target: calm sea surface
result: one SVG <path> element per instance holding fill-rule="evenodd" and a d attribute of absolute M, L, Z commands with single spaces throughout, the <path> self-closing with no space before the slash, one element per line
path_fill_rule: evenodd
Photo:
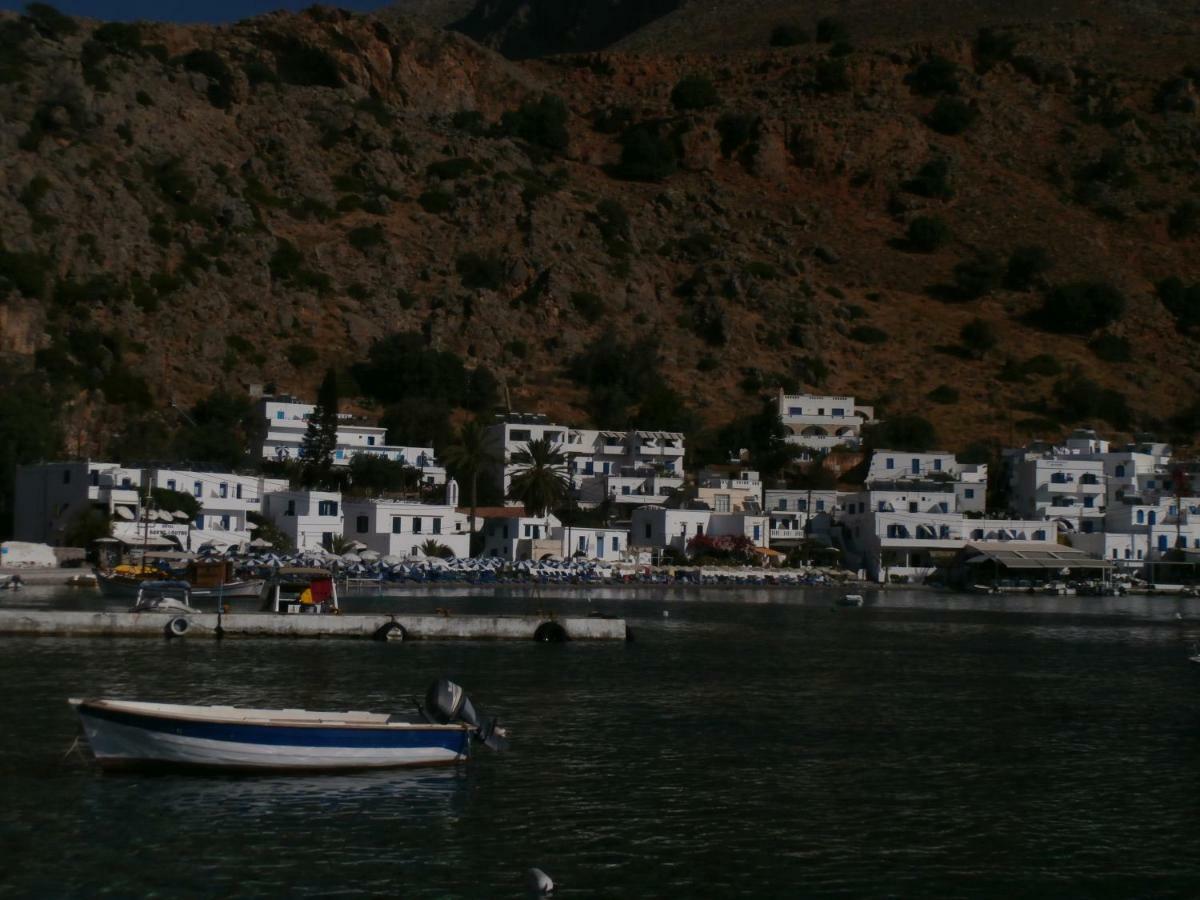
<path fill-rule="evenodd" d="M 1185 659 L 1200 634 L 1200 612 L 1171 600 L 997 599 L 889 593 L 861 609 L 834 608 L 828 591 L 593 593 L 543 591 L 501 596 L 388 597 L 359 601 L 360 608 L 521 612 L 597 608 L 626 615 L 637 638 L 628 644 L 440 643 L 0 639 L 0 895 L 174 897 L 384 894 L 399 897 L 522 898 L 524 870 L 537 865 L 555 878 L 558 897 L 1195 897 L 1200 895 L 1200 668 Z M 480 752 L 460 769 L 327 777 L 234 777 L 102 775 L 65 754 L 77 731 L 67 696 L 94 695 L 180 702 L 398 710 L 444 673 L 511 729 L 513 748 L 505 755 Z M 97 595 L 26 590 L 21 604 L 99 606 Z"/>

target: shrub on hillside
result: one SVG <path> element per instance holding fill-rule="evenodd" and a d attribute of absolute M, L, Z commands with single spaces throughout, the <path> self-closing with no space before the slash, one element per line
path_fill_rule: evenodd
<path fill-rule="evenodd" d="M 1094 381 L 1077 373 L 1056 383 L 1053 390 L 1058 404 L 1058 411 L 1063 420 L 1069 422 L 1093 421 L 1099 419 L 1120 430 L 1129 430 L 1133 417 L 1126 398 L 1121 392 L 1103 387 Z"/>
<path fill-rule="evenodd" d="M 691 74 L 679 81 L 674 87 L 670 96 L 671 102 L 676 109 L 683 111 L 703 109 L 717 105 L 719 98 L 712 82 L 705 76 L 698 74 Z"/>
<path fill-rule="evenodd" d="M 849 41 L 849 32 L 847 27 L 842 21 L 832 17 L 821 17 L 816 24 L 816 42 L 821 43 L 834 43 Z"/>
<path fill-rule="evenodd" d="M 1004 267 L 997 257 L 985 251 L 972 260 L 963 261 L 957 264 L 954 269 L 955 288 L 961 298 L 967 300 L 976 299 L 993 291 L 1000 285 L 1004 271 Z"/>
<path fill-rule="evenodd" d="M 1119 319 L 1124 311 L 1126 303 L 1124 296 L 1112 285 L 1102 282 L 1075 282 L 1054 287 L 1045 295 L 1042 308 L 1033 316 L 1034 323 L 1043 329 L 1057 333 L 1086 334 L 1104 327 Z"/>
<path fill-rule="evenodd" d="M 0 244 L 0 299 L 13 290 L 26 297 L 36 299 L 42 296 L 46 282 L 46 273 L 51 271 L 51 263 L 48 257 L 38 253 L 9 251 Z"/>
<path fill-rule="evenodd" d="M 456 269 L 465 288 L 498 290 L 503 286 L 505 270 L 503 261 L 493 254 L 483 255 L 472 251 L 459 255 L 456 261 Z"/>
<path fill-rule="evenodd" d="M 848 91 L 851 85 L 847 66 L 844 59 L 827 57 L 817 61 L 814 72 L 813 88 L 817 93 L 828 94 L 839 93 Z"/>
<path fill-rule="evenodd" d="M 1009 290 L 1020 291 L 1028 291 L 1037 285 L 1041 278 L 1051 267 L 1051 261 L 1045 249 L 1034 244 L 1015 248 L 1009 258 L 1002 285 Z"/>
<path fill-rule="evenodd" d="M 517 138 L 529 144 L 557 154 L 564 153 L 570 140 L 567 128 L 568 114 L 567 106 L 560 97 L 550 94 L 544 94 L 536 99 L 526 99 L 517 110 L 504 112 L 500 122 L 500 129 L 503 133 Z"/>
<path fill-rule="evenodd" d="M 674 172 L 677 165 L 678 154 L 674 141 L 662 134 L 660 126 L 653 123 L 643 123 L 631 127 L 621 137 L 622 150 L 619 163 L 614 167 L 614 174 L 626 179 L 641 181 L 661 181 Z"/>
<path fill-rule="evenodd" d="M 958 389 L 942 384 L 932 390 L 926 395 L 928 399 L 935 403 L 944 404 L 953 404 L 958 402 L 960 397 Z"/>
<path fill-rule="evenodd" d="M 434 189 L 423 192 L 418 198 L 418 202 L 425 211 L 434 214 L 441 214 L 450 211 L 454 204 L 454 198 L 452 194 L 440 189 Z"/>
<path fill-rule="evenodd" d="M 773 47 L 791 47 L 807 43 L 812 39 L 807 30 L 793 23 L 781 23 L 774 26 L 770 35 L 769 44 Z"/>
<path fill-rule="evenodd" d="M 1176 205 L 1168 218 L 1168 231 L 1171 239 L 1180 240 L 1196 235 L 1200 230 L 1200 205 L 1191 200 L 1185 200 Z"/>
<path fill-rule="evenodd" d="M 62 13 L 50 4 L 36 2 L 25 5 L 25 17 L 42 35 L 53 40 L 59 41 L 63 38 L 76 34 L 80 28 L 73 18 Z"/>
<path fill-rule="evenodd" d="M 1132 361 L 1132 349 L 1130 341 L 1126 338 L 1108 333 L 1102 333 L 1089 342 L 1088 347 L 1097 357 L 1103 361 L 1111 363 L 1127 363 Z"/>
<path fill-rule="evenodd" d="M 938 100 L 926 121 L 931 128 L 939 133 L 950 136 L 954 136 L 962 133 L 974 123 L 978 116 L 978 111 L 976 107 L 965 101 L 955 97 L 943 96 Z"/>
<path fill-rule="evenodd" d="M 933 424 L 919 415 L 911 414 L 888 415 L 883 421 L 863 428 L 864 443 L 869 450 L 886 449 L 908 452 L 929 452 L 937 446 L 937 433 Z"/>
<path fill-rule="evenodd" d="M 436 161 L 429 164 L 426 168 L 427 175 L 446 181 L 453 180 L 468 174 L 473 174 L 480 171 L 479 165 L 473 159 L 462 157 Z"/>
<path fill-rule="evenodd" d="M 594 324 L 602 318 L 604 311 L 603 299 L 596 293 L 581 291 L 571 293 L 570 300 L 572 305 L 588 323 Z"/>
<path fill-rule="evenodd" d="M 885 343 L 888 339 L 887 332 L 874 326 L 866 325 L 859 325 L 852 329 L 849 333 L 850 338 L 859 342 L 872 345 Z"/>
<path fill-rule="evenodd" d="M 273 45 L 276 59 L 276 70 L 281 81 L 290 85 L 333 88 L 342 87 L 343 81 L 336 59 L 324 49 L 306 44 L 292 36 L 273 36 L 267 43 Z"/>
<path fill-rule="evenodd" d="M 903 182 L 901 186 L 904 190 L 917 195 L 934 199 L 947 199 L 953 196 L 954 192 L 949 180 L 950 164 L 948 159 L 941 157 L 929 161 L 922 166 L 914 177 Z"/>
<path fill-rule="evenodd" d="M 352 229 L 347 236 L 348 241 L 353 247 L 361 252 L 365 252 L 371 248 L 386 243 L 386 236 L 381 225 L 377 224 L 370 226 L 363 226 Z"/>
<path fill-rule="evenodd" d="M 755 116 L 743 113 L 726 113 L 717 119 L 715 126 L 721 138 L 721 154 L 728 159 L 735 152 L 752 140 L 756 135 L 759 120 Z"/>
<path fill-rule="evenodd" d="M 185 69 L 207 76 L 213 82 L 208 86 L 206 94 L 213 107 L 224 109 L 232 104 L 233 82 L 232 73 L 220 55 L 210 50 L 196 49 L 186 54 L 180 61 Z"/>
<path fill-rule="evenodd" d="M 925 96 L 932 96 L 938 94 L 953 94 L 959 91 L 958 68 L 952 61 L 940 56 L 934 56 L 918 65 L 909 77 L 908 82 L 915 92 Z"/>
<path fill-rule="evenodd" d="M 1188 286 L 1178 277 L 1172 276 L 1157 283 L 1156 292 L 1163 305 L 1175 319 L 1178 327 L 1182 330 L 1187 330 L 1200 325 L 1200 282 Z M 0 255 L 0 267 L 2 267 L 2 255 Z"/>
<path fill-rule="evenodd" d="M 933 216 L 920 216 L 913 219 L 906 231 L 906 240 L 909 249 L 915 252 L 926 253 L 932 253 L 944 246 L 950 240 L 951 232 L 947 223 L 939 217 Z"/>
<path fill-rule="evenodd" d="M 975 318 L 964 325 L 960 331 L 960 338 L 964 347 L 973 355 L 980 358 L 997 345 L 998 339 L 991 324 L 985 320 Z"/>
<path fill-rule="evenodd" d="M 976 71 L 982 74 L 988 71 L 1000 62 L 1011 60 L 1017 45 L 1017 39 L 1010 32 L 1002 31 L 989 27 L 983 27 L 978 32 L 974 46 L 974 54 Z"/>

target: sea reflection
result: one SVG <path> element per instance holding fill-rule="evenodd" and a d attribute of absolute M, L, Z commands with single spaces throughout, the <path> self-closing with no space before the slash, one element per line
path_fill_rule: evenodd
<path fill-rule="evenodd" d="M 469 777 L 463 766 L 406 770 L 399 769 L 345 774 L 282 775 L 158 774 L 142 772 L 100 772 L 89 768 L 83 788 L 84 805 L 111 813 L 113 805 L 126 802 L 139 808 L 152 807 L 158 816 L 177 816 L 212 822 L 215 817 L 260 818 L 295 815 L 300 816 L 369 814 L 373 819 L 457 816 L 466 811 L 469 795 Z"/>

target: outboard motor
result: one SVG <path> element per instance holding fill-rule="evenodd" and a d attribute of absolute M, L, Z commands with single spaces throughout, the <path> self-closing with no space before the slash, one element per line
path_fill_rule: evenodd
<path fill-rule="evenodd" d="M 477 713 L 462 687 L 444 678 L 433 683 L 427 690 L 422 712 L 428 721 L 435 724 L 452 724 L 461 722 L 471 729 L 472 736 L 492 749 L 498 751 L 508 748 L 504 729 L 498 727 L 495 718 L 483 718 Z"/>

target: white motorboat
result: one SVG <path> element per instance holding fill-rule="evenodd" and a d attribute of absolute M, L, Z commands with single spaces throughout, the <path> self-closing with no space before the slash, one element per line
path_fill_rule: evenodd
<path fill-rule="evenodd" d="M 139 586 L 135 602 L 130 611 L 137 613 L 163 613 L 167 614 L 192 613 L 196 612 L 190 601 L 191 597 L 190 585 L 183 581 L 145 581 Z"/>
<path fill-rule="evenodd" d="M 460 686 L 443 679 L 430 686 L 424 707 L 419 706 L 415 717 L 366 712 L 328 712 L 297 709 L 264 709 L 153 703 L 105 699 L 69 699 L 79 714 L 85 737 L 98 764 L 108 768 L 152 765 L 250 771 L 323 771 L 457 763 L 468 756 L 472 737 L 499 751 L 507 745 L 503 732 L 493 720 L 480 718 Z"/>

